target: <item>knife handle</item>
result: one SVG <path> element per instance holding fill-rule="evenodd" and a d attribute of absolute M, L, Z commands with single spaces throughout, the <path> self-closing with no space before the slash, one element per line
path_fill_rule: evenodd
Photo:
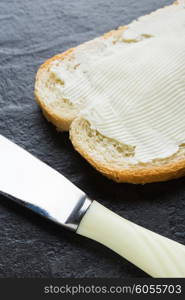
<path fill-rule="evenodd" d="M 97 241 L 111 249 L 153 277 L 185 277 L 185 246 L 181 244 L 153 232 L 131 222 L 119 216 L 95 201 L 93 201 L 82 219 L 78 228 L 77 233 Z"/>

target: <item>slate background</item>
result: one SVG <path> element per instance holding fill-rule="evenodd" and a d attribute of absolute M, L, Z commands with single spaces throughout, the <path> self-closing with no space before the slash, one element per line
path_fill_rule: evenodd
<path fill-rule="evenodd" d="M 60 172 L 82 189 L 92 198 L 97 200 L 121 215 L 137 223 L 177 241 L 185 244 L 185 178 L 170 182 L 142 185 L 117 184 L 101 176 L 74 151 L 66 133 L 57 133 L 54 127 L 45 120 L 34 100 L 33 92 L 34 86 L 34 76 L 39 65 L 47 58 L 119 26 L 128 23 L 134 19 L 173 1 L 147 0 L 108 0 L 65 0 L 42 0 L 21 0 L 17 1 L 1 0 L 0 5 L 0 133 L 13 140 Z M 7 198 L 0 196 L 0 277 L 115 277 L 124 278 L 149 276 L 108 249 L 90 240 L 78 236 L 46 221 L 12 202 Z M 4 175 L 0 171 L 0 176 Z"/>

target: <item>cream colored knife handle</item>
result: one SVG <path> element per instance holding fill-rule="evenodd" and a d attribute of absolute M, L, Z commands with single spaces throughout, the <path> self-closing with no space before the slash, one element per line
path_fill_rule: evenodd
<path fill-rule="evenodd" d="M 83 218 L 77 230 L 77 233 L 97 241 L 111 249 L 119 254 L 153 277 L 185 277 L 185 246 L 137 225 L 119 216 L 95 201 L 93 201 Z"/>

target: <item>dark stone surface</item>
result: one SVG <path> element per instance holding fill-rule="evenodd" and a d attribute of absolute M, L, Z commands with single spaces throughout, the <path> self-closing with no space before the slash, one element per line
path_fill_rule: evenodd
<path fill-rule="evenodd" d="M 136 186 L 127 184 L 117 184 L 108 180 L 99 174 L 74 151 L 67 134 L 58 133 L 44 118 L 34 100 L 33 92 L 34 84 L 34 76 L 39 65 L 47 58 L 119 26 L 128 23 L 132 20 L 172 1 L 148 0 L 137 1 L 133 0 L 92 0 L 65 1 L 57 0 L 50 1 L 34 0 L 21 0 L 17 1 L 1 0 L 0 5 L 0 133 L 10 138 L 56 169 L 82 189 L 92 198 L 97 200 L 121 215 L 137 223 L 177 241 L 185 243 L 185 178 L 169 182 Z M 143 277 L 147 275 L 108 249 L 90 240 L 77 236 L 46 221 L 32 213 L 20 207 L 1 195 L 0 200 L 0 277 L 122 277 Z"/>

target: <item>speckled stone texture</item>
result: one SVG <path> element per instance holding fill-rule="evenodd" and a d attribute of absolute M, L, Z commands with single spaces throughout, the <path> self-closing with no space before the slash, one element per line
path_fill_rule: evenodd
<path fill-rule="evenodd" d="M 0 133 L 13 140 L 60 172 L 82 189 L 93 199 L 97 200 L 122 216 L 179 242 L 185 243 L 185 178 L 164 183 L 141 185 L 117 184 L 105 178 L 93 169 L 78 153 L 74 151 L 66 133 L 59 133 L 44 118 L 34 100 L 33 90 L 35 73 L 40 64 L 47 58 L 119 26 L 125 24 L 142 15 L 172 2 L 165 0 L 116 0 L 77 0 L 52 0 L 21 0 L 17 1 L 1 0 L 0 5 Z M 1 195 L 0 200 L 0 277 L 107 277 L 127 278 L 132 277 L 147 277 L 147 275 L 125 260 L 106 248 L 90 240 L 78 236 L 44 220 L 40 217 L 20 207 Z"/>

